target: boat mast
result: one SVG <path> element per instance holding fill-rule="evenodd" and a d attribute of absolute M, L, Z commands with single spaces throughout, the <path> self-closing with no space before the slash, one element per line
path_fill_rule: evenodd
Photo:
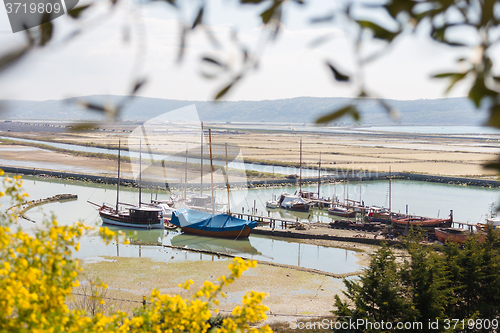
<path fill-rule="evenodd" d="M 349 174 L 346 176 L 348 177 L 347 180 L 347 184 L 346 189 L 347 187 L 347 194 L 346 192 L 347 198 L 347 209 L 349 209 Z"/>
<path fill-rule="evenodd" d="M 203 155 L 203 133 L 204 135 L 203 128 L 203 122 L 201 122 L 201 159 L 201 175 L 200 196 L 203 196 L 203 164 L 204 160 Z"/>
<path fill-rule="evenodd" d="M 212 201 L 212 214 L 215 214 L 215 209 L 214 196 L 213 177 L 213 171 L 212 152 L 212 147 L 211 134 L 211 130 L 209 127 L 209 139 L 210 157 L 211 175 L 211 183 Z"/>
<path fill-rule="evenodd" d="M 302 178 L 302 138 L 300 141 L 300 160 L 299 167 L 300 171 L 299 180 L 299 196 L 301 196 Z"/>
<path fill-rule="evenodd" d="M 119 139 L 118 156 L 118 166 L 117 185 L 117 191 L 116 208 L 116 212 L 118 215 L 119 203 L 119 195 L 120 177 L 120 158 L 121 142 L 121 138 L 119 135 Z"/>
<path fill-rule="evenodd" d="M 186 195 L 187 187 L 187 173 L 188 155 L 188 143 L 186 143 L 186 147 L 185 162 L 185 172 L 184 189 L 184 200 L 188 199 L 187 198 L 187 193 Z"/>
<path fill-rule="evenodd" d="M 389 214 L 391 214 L 391 203 L 392 199 L 391 192 L 391 178 L 392 180 L 391 165 L 389 168 Z"/>
<path fill-rule="evenodd" d="M 140 162 L 139 179 L 139 209 L 141 206 L 142 192 L 142 137 L 140 137 Z"/>
<path fill-rule="evenodd" d="M 228 160 L 227 147 L 227 143 L 225 143 L 226 162 L 226 183 L 227 187 L 228 203 L 228 215 L 230 215 L 230 190 L 228 170 Z"/>
<path fill-rule="evenodd" d="M 272 174 L 273 173 L 272 177 L 273 181 L 272 188 L 272 200 L 275 200 L 274 195 L 274 178 L 275 180 L 274 175 L 274 164 L 272 170 Z"/>
<path fill-rule="evenodd" d="M 318 201 L 320 198 L 320 187 L 321 171 L 321 151 L 319 154 L 319 158 L 318 175 Z"/>

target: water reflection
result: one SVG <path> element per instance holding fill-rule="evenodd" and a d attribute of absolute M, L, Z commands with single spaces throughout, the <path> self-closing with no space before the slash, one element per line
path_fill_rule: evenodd
<path fill-rule="evenodd" d="M 124 227 L 120 227 L 108 225 L 106 225 L 109 229 L 115 232 L 121 231 L 125 233 L 130 239 L 130 243 L 134 245 L 143 244 L 162 244 L 165 237 L 166 231 L 159 229 L 137 229 Z"/>
<path fill-rule="evenodd" d="M 178 234 L 170 239 L 170 245 L 192 249 L 200 250 L 223 253 L 233 255 L 262 255 L 257 249 L 253 247 L 249 239 L 241 239 L 235 240 L 229 239 L 215 238 L 185 234 Z"/>

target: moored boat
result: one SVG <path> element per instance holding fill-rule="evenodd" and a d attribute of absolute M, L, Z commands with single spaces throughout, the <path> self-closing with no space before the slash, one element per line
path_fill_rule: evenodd
<path fill-rule="evenodd" d="M 440 242 L 444 243 L 447 241 L 459 243 L 465 243 L 469 237 L 473 236 L 475 234 L 465 229 L 453 228 L 441 228 L 437 227 L 439 228 L 435 228 L 435 233 L 436 237 Z M 485 234 L 479 234 L 478 241 L 485 241 Z"/>
<path fill-rule="evenodd" d="M 164 220 L 162 214 L 162 209 L 157 207 L 137 207 L 127 208 L 126 210 L 118 211 L 114 208 L 104 204 L 99 209 L 99 214 L 103 222 L 103 223 L 111 225 L 134 228 L 160 229 L 164 229 Z"/>
<path fill-rule="evenodd" d="M 152 200 L 151 202 L 151 206 L 156 207 L 162 209 L 163 217 L 167 219 L 171 219 L 172 213 L 175 209 L 173 200 Z"/>
<path fill-rule="evenodd" d="M 301 197 L 296 195 L 292 195 L 287 193 L 283 193 L 280 198 L 279 203 L 280 207 L 283 208 L 291 210 L 298 211 L 308 212 L 310 209 L 310 202 L 305 199 Z"/>
<path fill-rule="evenodd" d="M 349 218 L 355 218 L 356 216 L 356 212 L 352 210 L 339 206 L 333 206 L 328 209 L 328 213 L 332 215 Z"/>
<path fill-rule="evenodd" d="M 271 199 L 273 200 L 268 200 L 266 203 L 266 207 L 271 209 L 275 209 L 280 207 L 280 205 L 278 201 L 279 200 Z"/>
<path fill-rule="evenodd" d="M 441 219 L 437 218 L 432 218 L 417 216 L 403 217 L 399 218 L 391 217 L 391 222 L 395 228 L 417 227 L 426 228 L 446 227 L 450 228 L 453 221 L 452 213 L 448 218 Z"/>
<path fill-rule="evenodd" d="M 107 224 L 117 226 L 135 228 L 158 229 L 164 229 L 164 221 L 162 208 L 158 207 L 150 206 L 141 207 L 141 185 L 139 180 L 139 206 L 127 208 L 124 210 L 120 210 L 119 206 L 120 204 L 119 200 L 120 172 L 120 162 L 121 140 L 119 136 L 118 159 L 118 171 L 116 197 L 116 206 L 114 207 L 104 204 L 99 207 L 99 214 L 104 224 Z M 89 203 L 100 206 L 96 204 L 89 201 Z"/>
<path fill-rule="evenodd" d="M 174 210 L 170 223 L 171 223 L 181 228 L 183 232 L 211 237 L 242 238 L 247 238 L 253 229 L 257 226 L 257 222 L 253 221 L 249 221 L 231 216 L 227 214 L 212 214 L 186 208 Z"/>
<path fill-rule="evenodd" d="M 492 225 L 494 229 L 500 228 L 500 218 L 496 217 L 486 218 L 486 224 Z"/>
<path fill-rule="evenodd" d="M 378 207 L 369 207 L 369 211 L 367 215 L 364 216 L 364 221 L 367 222 L 377 222 L 390 223 L 390 217 L 391 215 L 387 209 Z"/>

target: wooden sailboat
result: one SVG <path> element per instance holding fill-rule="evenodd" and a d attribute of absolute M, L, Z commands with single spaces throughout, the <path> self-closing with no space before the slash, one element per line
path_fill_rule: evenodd
<path fill-rule="evenodd" d="M 164 223 L 162 209 L 158 207 L 142 207 L 141 202 L 141 198 L 139 197 L 139 206 L 126 208 L 125 210 L 120 210 L 119 205 L 120 205 L 119 198 L 120 174 L 120 162 L 121 140 L 119 136 L 118 161 L 118 169 L 116 203 L 116 207 L 112 207 L 105 204 L 99 207 L 99 214 L 104 224 L 133 228 L 160 229 L 164 229 Z M 141 191 L 139 191 L 140 196 Z"/>

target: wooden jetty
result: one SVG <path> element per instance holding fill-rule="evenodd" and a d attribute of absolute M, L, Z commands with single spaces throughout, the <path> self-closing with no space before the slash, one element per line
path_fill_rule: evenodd
<path fill-rule="evenodd" d="M 232 216 L 252 221 L 256 221 L 260 225 L 269 225 L 274 230 L 276 226 L 276 222 L 279 222 L 282 229 L 284 229 L 295 226 L 299 222 L 297 217 L 295 221 L 294 220 L 265 216 L 258 215 L 245 213 L 231 213 Z"/>

